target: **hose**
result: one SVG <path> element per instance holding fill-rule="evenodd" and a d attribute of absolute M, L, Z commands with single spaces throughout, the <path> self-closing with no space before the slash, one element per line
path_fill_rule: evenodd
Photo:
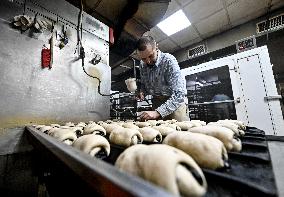
<path fill-rule="evenodd" d="M 93 76 L 86 72 L 85 67 L 84 61 L 85 57 L 85 52 L 82 43 L 82 24 L 83 6 L 83 0 L 80 1 L 81 5 L 80 10 L 78 17 L 77 34 L 77 44 L 79 47 L 79 56 L 81 60 L 82 58 L 82 67 L 85 74 L 90 77 L 98 80 L 99 82 L 98 89 L 98 93 L 102 96 L 111 96 L 111 94 L 105 94 L 101 93 L 101 80 L 97 77 Z"/>

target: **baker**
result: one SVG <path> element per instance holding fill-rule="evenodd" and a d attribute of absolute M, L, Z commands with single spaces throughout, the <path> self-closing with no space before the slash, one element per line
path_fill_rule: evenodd
<path fill-rule="evenodd" d="M 189 120 L 186 103 L 187 98 L 186 97 L 187 92 L 186 87 L 185 77 L 181 73 L 180 68 L 176 59 L 174 56 L 168 53 L 164 53 L 158 49 L 156 41 L 150 36 L 143 36 L 138 40 L 137 47 L 137 53 L 139 58 L 141 59 L 139 68 L 141 77 L 141 87 L 138 93 L 138 98 L 144 101 L 145 95 L 153 95 L 152 101 L 153 111 L 144 111 L 140 116 L 140 120 L 159 119 L 175 119 L 181 121 Z"/>

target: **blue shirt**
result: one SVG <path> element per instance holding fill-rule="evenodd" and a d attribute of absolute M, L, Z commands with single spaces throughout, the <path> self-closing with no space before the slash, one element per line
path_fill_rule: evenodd
<path fill-rule="evenodd" d="M 157 113 L 158 111 L 162 117 L 164 117 L 172 113 L 179 108 L 181 104 L 185 101 L 185 97 L 187 93 L 186 86 L 185 77 L 181 73 L 180 68 L 176 59 L 174 56 L 168 53 L 164 53 L 158 50 L 158 55 L 156 63 L 152 66 L 147 66 L 142 60 L 140 63 L 141 87 L 141 92 L 155 96 L 168 96 L 170 97 L 166 102 L 156 109 Z"/>

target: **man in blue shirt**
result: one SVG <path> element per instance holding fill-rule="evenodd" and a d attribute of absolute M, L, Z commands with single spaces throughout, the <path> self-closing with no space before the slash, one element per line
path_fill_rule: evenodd
<path fill-rule="evenodd" d="M 187 107 L 185 103 L 187 94 L 185 78 L 181 73 L 180 68 L 176 59 L 174 56 L 168 53 L 164 53 L 159 50 L 155 41 L 151 36 L 144 36 L 139 39 L 137 46 L 137 53 L 141 60 L 139 68 L 140 68 L 141 82 L 141 88 L 138 97 L 142 100 L 144 100 L 145 95 L 152 95 L 153 97 L 152 101 L 153 105 L 154 111 L 144 111 L 140 116 L 140 120 L 159 119 L 175 119 L 179 121 L 189 120 L 189 117 L 187 113 Z"/>

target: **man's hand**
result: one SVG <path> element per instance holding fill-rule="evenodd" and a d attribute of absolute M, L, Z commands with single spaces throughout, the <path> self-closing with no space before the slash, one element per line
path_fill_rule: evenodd
<path fill-rule="evenodd" d="M 148 120 L 157 119 L 161 116 L 157 111 L 144 111 L 140 116 L 140 121 L 144 121 Z"/>
<path fill-rule="evenodd" d="M 139 92 L 139 93 L 136 98 L 138 100 L 139 100 L 143 101 L 145 98 L 144 93 L 143 92 Z"/>

